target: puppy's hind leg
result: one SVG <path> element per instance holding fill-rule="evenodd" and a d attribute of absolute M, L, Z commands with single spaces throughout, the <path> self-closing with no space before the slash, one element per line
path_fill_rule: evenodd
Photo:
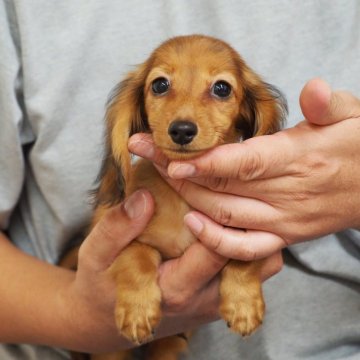
<path fill-rule="evenodd" d="M 139 345 L 152 339 L 154 331 L 160 320 L 161 316 L 161 292 L 157 282 L 158 267 L 161 261 L 161 257 L 158 251 L 147 245 L 134 241 L 124 249 L 116 259 L 110 269 L 116 281 L 116 295 L 115 316 L 116 324 L 120 334 L 135 344 Z"/>

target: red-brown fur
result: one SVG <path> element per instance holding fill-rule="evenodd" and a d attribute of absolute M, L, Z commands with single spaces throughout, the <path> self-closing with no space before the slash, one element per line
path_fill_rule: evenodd
<path fill-rule="evenodd" d="M 164 181 L 150 162 L 142 159 L 132 166 L 127 144 L 129 137 L 136 132 L 150 132 L 157 147 L 171 159 L 186 159 L 200 155 L 209 149 L 225 143 L 236 142 L 255 136 L 274 133 L 279 130 L 286 106 L 281 94 L 273 87 L 263 82 L 245 63 L 235 50 L 221 40 L 199 35 L 172 38 L 165 42 L 152 53 L 148 60 L 139 66 L 116 88 L 109 103 L 106 116 L 107 136 L 107 154 L 103 165 L 99 187 L 96 195 L 97 205 L 93 220 L 94 226 L 110 208 L 140 188 L 147 188 L 153 195 L 156 205 L 156 212 L 147 229 L 118 256 L 111 268 L 117 288 L 117 300 L 115 310 L 115 320 L 120 334 L 138 345 L 152 339 L 152 333 L 161 320 L 161 293 L 157 283 L 157 268 L 162 260 L 180 256 L 196 239 L 183 224 L 183 217 L 189 210 L 189 206 Z M 264 314 L 264 305 L 259 274 L 260 262 L 243 262 L 231 260 L 224 268 L 221 275 L 220 296 L 220 314 L 232 330 L 243 335 L 249 335 L 261 324 Z M 189 144 L 181 145 L 174 143 L 168 133 L 168 129 L 172 122 L 181 119 L 195 123 L 199 132 Z M 183 338 L 173 338 L 161 342 L 161 347 L 152 346 L 152 359 L 161 359 L 166 349 L 167 358 L 176 359 L 178 353 L 184 349 Z M 231 85 L 231 95 L 225 99 L 216 98 L 211 92 L 212 84 L 222 79 Z M 170 89 L 162 96 L 153 94 L 151 84 L 158 76 L 170 80 Z"/>

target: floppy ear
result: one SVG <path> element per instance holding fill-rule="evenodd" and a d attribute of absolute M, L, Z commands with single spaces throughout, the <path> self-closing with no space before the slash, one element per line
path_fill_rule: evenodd
<path fill-rule="evenodd" d="M 144 98 L 144 88 L 145 82 L 148 72 L 148 64 L 144 63 L 137 68 L 134 72 L 129 73 L 127 77 L 113 90 L 108 101 L 105 119 L 106 123 L 106 142 L 105 155 L 98 180 L 100 182 L 98 190 L 96 192 L 96 203 L 104 205 L 114 205 L 123 199 L 126 189 L 126 184 L 130 181 L 131 156 L 128 150 L 128 141 L 130 136 L 138 132 L 147 132 L 149 129 L 145 111 Z"/>
<path fill-rule="evenodd" d="M 242 131 L 244 140 L 251 137 L 256 136 L 270 134 L 274 133 L 280 130 L 285 120 L 288 111 L 286 99 L 280 91 L 275 87 L 261 80 L 259 76 L 254 73 L 251 69 L 245 67 L 242 73 L 242 77 L 244 81 L 243 86 L 243 99 L 240 105 L 239 117 L 237 127 Z"/>

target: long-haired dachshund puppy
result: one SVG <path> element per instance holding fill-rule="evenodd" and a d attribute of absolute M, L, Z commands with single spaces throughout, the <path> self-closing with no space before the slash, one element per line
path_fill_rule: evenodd
<path fill-rule="evenodd" d="M 183 217 L 190 209 L 189 205 L 163 180 L 151 162 L 141 159 L 132 166 L 127 144 L 130 136 L 138 132 L 150 132 L 156 146 L 171 160 L 188 159 L 199 156 L 211 148 L 226 143 L 238 142 L 254 136 L 269 134 L 279 131 L 286 109 L 286 103 L 280 92 L 260 79 L 245 63 L 235 50 L 223 41 L 206 36 L 195 35 L 175 37 L 165 42 L 152 53 L 149 59 L 132 72 L 116 87 L 109 101 L 106 116 L 107 137 L 106 154 L 101 173 L 99 187 L 96 194 L 97 204 L 93 221 L 93 227 L 109 209 L 140 188 L 147 188 L 155 198 L 156 212 L 143 234 L 120 253 L 111 268 L 117 290 L 116 306 L 114 310 L 116 324 L 120 334 L 136 344 L 141 344 L 150 340 L 161 319 L 161 292 L 157 282 L 159 264 L 164 260 L 181 256 L 190 244 L 197 240 L 183 224 Z M 243 262 L 230 260 L 221 272 L 220 299 L 220 314 L 232 330 L 243 335 L 249 335 L 261 324 L 264 314 L 264 302 L 261 288 L 260 271 L 261 261 Z M 162 341 L 171 346 L 153 348 L 153 359 L 176 359 L 180 347 L 177 341 L 184 341 L 179 337 Z"/>

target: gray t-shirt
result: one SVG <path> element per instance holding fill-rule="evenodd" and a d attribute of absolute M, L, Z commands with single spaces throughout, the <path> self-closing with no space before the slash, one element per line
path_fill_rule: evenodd
<path fill-rule="evenodd" d="M 88 195 L 99 169 L 103 150 L 104 105 L 111 89 L 135 65 L 142 62 L 161 41 L 179 34 L 203 33 L 224 39 L 239 51 L 250 66 L 268 81 L 279 87 L 287 96 L 290 110 L 288 126 L 292 126 L 303 119 L 297 100 L 305 81 L 316 76 L 324 77 L 334 88 L 343 88 L 360 96 L 360 8 L 358 0 L 306 0 L 295 2 L 288 0 L 217 1 L 213 0 L 176 1 L 172 0 L 157 1 L 135 0 L 127 2 L 112 0 L 105 1 L 87 0 L 70 1 L 28 0 L 0 0 L 0 229 L 7 231 L 12 241 L 20 248 L 48 262 L 55 263 L 66 244 L 82 230 L 91 216 L 91 206 Z M 246 342 L 229 333 L 220 322 L 200 329 L 191 342 L 189 359 L 247 359 L 251 360 L 332 359 L 360 359 L 360 233 L 350 229 L 337 234 L 293 247 L 284 271 L 264 284 L 268 310 L 264 327 Z M 67 359 L 67 353 L 41 347 L 0 345 L 0 359 Z"/>

